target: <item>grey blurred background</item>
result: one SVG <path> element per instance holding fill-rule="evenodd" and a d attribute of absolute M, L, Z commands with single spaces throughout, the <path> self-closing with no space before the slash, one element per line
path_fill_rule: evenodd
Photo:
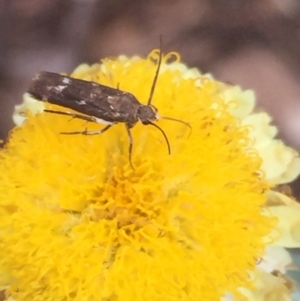
<path fill-rule="evenodd" d="M 182 54 L 183 61 L 189 65 L 198 67 L 204 72 L 210 72 L 218 79 L 241 85 L 244 88 L 252 88 L 257 92 L 258 108 L 267 110 L 273 117 L 280 130 L 280 137 L 293 147 L 300 149 L 300 4 L 298 0 L 144 0 L 16 0 L 0 0 L 0 139 L 6 138 L 8 131 L 13 127 L 11 116 L 14 105 L 21 102 L 22 96 L 30 80 L 37 71 L 44 70 L 59 72 L 70 72 L 79 64 L 83 62 L 93 63 L 106 56 L 116 56 L 120 54 L 133 55 L 145 55 L 159 44 L 159 34 L 163 35 L 164 51 L 176 50 Z M 300 189 L 296 183 L 293 190 L 300 196 Z"/>

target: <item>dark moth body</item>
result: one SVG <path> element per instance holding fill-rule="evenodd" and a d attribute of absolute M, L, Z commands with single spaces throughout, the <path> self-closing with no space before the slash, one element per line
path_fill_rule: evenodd
<path fill-rule="evenodd" d="M 107 124 L 122 123 L 126 123 L 130 128 L 139 121 L 146 123 L 156 119 L 156 113 L 152 106 L 146 106 L 139 103 L 135 96 L 128 92 L 126 92 L 99 84 L 49 72 L 39 72 L 32 81 L 28 91 L 34 98 L 71 109 L 83 114 L 93 117 L 95 122 Z"/>

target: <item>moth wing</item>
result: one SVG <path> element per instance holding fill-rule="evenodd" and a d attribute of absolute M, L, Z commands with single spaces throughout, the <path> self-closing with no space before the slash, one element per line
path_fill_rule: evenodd
<path fill-rule="evenodd" d="M 29 87 L 28 91 L 34 98 L 77 111 L 78 112 L 104 120 L 108 122 L 126 122 L 140 104 L 135 97 L 135 96 L 130 93 L 89 81 L 81 80 L 58 74 L 44 71 L 37 74 L 33 79 Z"/>

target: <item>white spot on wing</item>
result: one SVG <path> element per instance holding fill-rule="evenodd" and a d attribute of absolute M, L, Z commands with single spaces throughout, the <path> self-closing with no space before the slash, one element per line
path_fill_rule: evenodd
<path fill-rule="evenodd" d="M 78 103 L 80 105 L 86 105 L 86 101 L 82 100 L 80 101 L 76 101 L 76 103 Z"/>
<path fill-rule="evenodd" d="M 63 78 L 62 83 L 67 84 L 67 85 L 71 83 L 71 80 L 68 78 Z"/>
<path fill-rule="evenodd" d="M 102 124 L 111 125 L 115 123 L 113 122 L 105 121 L 105 120 L 98 118 L 94 117 L 95 121 L 96 122 L 100 124 Z"/>
<path fill-rule="evenodd" d="M 53 90 L 60 93 L 61 92 L 68 86 L 61 85 L 57 85 L 59 86 L 49 86 L 48 85 L 47 90 L 51 91 Z"/>

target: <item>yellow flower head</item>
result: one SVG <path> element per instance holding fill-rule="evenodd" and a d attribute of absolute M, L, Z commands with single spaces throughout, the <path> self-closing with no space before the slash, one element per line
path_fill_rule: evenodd
<path fill-rule="evenodd" d="M 0 284 L 6 288 L 6 294 L 20 301 L 43 300 L 113 301 L 150 300 L 219 300 L 227 291 L 238 295 L 238 287 L 250 288 L 251 284 L 248 273 L 255 268 L 256 259 L 262 255 L 268 234 L 274 223 L 263 209 L 269 186 L 261 169 L 261 160 L 257 151 L 252 148 L 247 126 L 242 126 L 239 120 L 230 113 L 240 105 L 236 99 L 226 100 L 225 93 L 227 86 L 184 66 L 177 54 L 165 55 L 154 95 L 153 102 L 162 116 L 168 116 L 188 122 L 192 128 L 191 136 L 186 125 L 168 120 L 157 122 L 169 138 L 172 154 L 168 154 L 165 140 L 156 128 L 137 124 L 132 131 L 134 141 L 132 159 L 135 170 L 131 168 L 128 158 L 128 137 L 124 124 L 117 124 L 103 134 L 98 136 L 62 135 L 61 132 L 98 130 L 101 126 L 55 114 L 45 113 L 34 116 L 29 114 L 26 122 L 13 130 L 5 149 L 0 152 Z M 156 67 L 157 51 L 153 51 L 146 59 L 121 57 L 111 60 L 103 60 L 100 64 L 79 66 L 71 76 L 99 83 L 133 93 L 142 104 L 147 102 Z M 50 108 L 63 111 L 68 110 L 46 104 Z"/>

